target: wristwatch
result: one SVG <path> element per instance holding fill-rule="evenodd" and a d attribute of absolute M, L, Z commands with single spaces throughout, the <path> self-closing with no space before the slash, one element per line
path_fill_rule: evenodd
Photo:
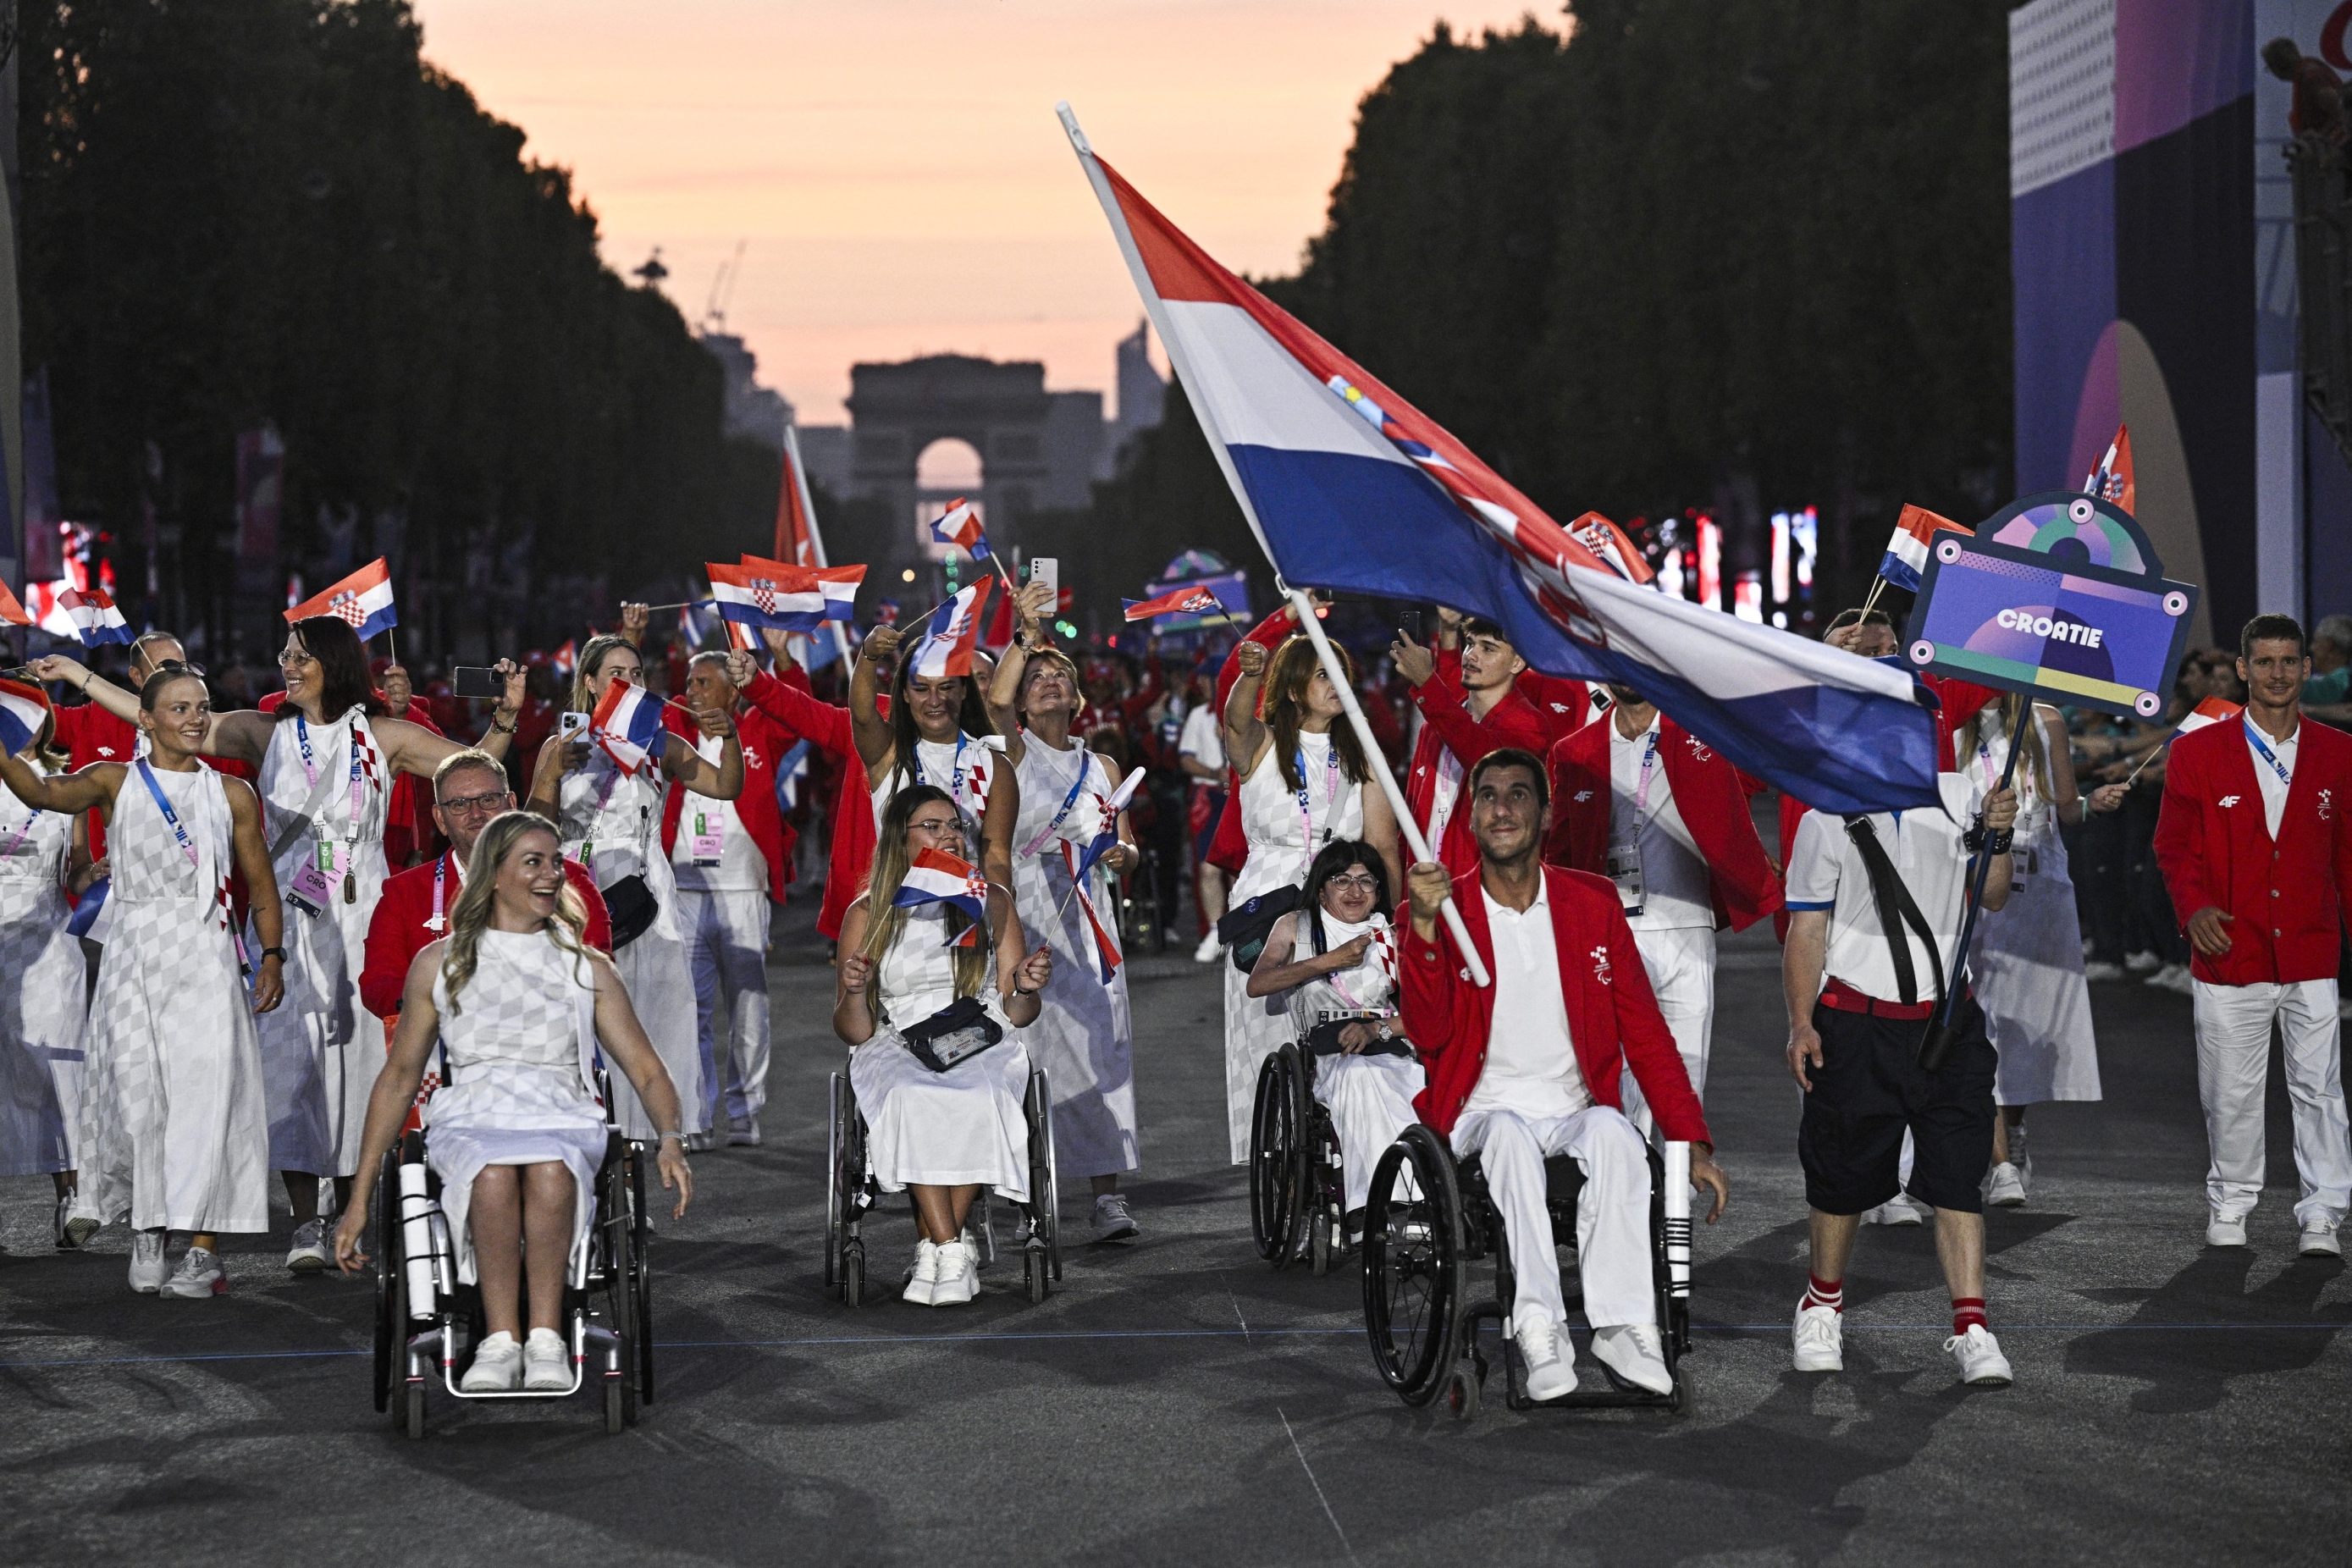
<path fill-rule="evenodd" d="M 265 960 L 276 956 L 282 963 L 287 958 L 287 951 L 281 946 L 269 946 L 263 949 L 260 955 Z"/>

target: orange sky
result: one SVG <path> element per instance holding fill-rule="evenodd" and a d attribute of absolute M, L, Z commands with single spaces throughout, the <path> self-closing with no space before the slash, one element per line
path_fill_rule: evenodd
<path fill-rule="evenodd" d="M 568 166 L 601 220 L 608 262 L 627 270 L 661 245 L 672 299 L 698 319 L 720 263 L 749 242 L 726 317 L 761 358 L 761 379 L 794 401 L 805 424 L 841 421 L 850 363 L 947 351 L 1045 361 L 1052 387 L 1109 387 L 1114 341 L 1131 331 L 1141 311 L 1099 211 L 1052 114 L 1056 99 L 1070 100 L 1097 150 L 1230 267 L 1258 273 L 1290 270 L 1321 220 L 1362 93 L 1446 16 L 1457 28 L 1515 25 L 1528 0 L 415 0 L 428 58 L 470 85 L 488 110 L 529 132 L 527 155 Z M 1557 24 L 1557 2 L 1532 7 Z"/>

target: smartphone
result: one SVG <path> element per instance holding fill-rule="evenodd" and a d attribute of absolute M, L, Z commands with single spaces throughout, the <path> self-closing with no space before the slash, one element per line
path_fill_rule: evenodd
<path fill-rule="evenodd" d="M 1055 598 L 1053 605 L 1049 605 L 1049 611 L 1058 603 L 1058 559 L 1050 557 L 1032 558 L 1029 566 L 1029 579 L 1032 584 L 1043 582 L 1054 592 Z"/>
<path fill-rule="evenodd" d="M 1402 629 L 1409 639 L 1417 645 L 1423 643 L 1423 612 L 1418 608 L 1404 610 L 1402 616 Z"/>
<path fill-rule="evenodd" d="M 588 728 L 590 721 L 589 714 L 575 711 L 566 711 L 560 716 L 558 731 L 559 739 L 567 739 Z"/>
<path fill-rule="evenodd" d="M 504 682 L 494 668 L 488 667 L 469 667 L 459 665 L 451 668 L 451 692 L 457 699 L 475 699 L 496 700 L 504 694 Z"/>

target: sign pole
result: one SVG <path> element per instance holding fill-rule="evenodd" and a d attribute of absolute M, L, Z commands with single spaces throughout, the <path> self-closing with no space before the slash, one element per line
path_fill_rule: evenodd
<path fill-rule="evenodd" d="M 1919 1059 L 1922 1068 L 1932 1073 L 1939 1068 L 1950 1045 L 1949 1029 L 1959 998 L 1966 991 L 1969 945 L 1988 884 L 1992 854 L 1986 852 L 1978 855 L 1972 876 L 1972 888 L 1959 932 L 1949 982 Z M 2021 704 L 2021 721 L 2011 736 L 2008 752 L 1995 794 L 2011 787 L 2021 748 L 2023 726 L 2033 721 L 2033 702 L 2030 698 Z"/>

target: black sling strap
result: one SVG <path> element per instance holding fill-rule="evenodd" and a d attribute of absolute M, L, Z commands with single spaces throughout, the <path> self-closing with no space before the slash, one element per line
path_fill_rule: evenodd
<path fill-rule="evenodd" d="M 1867 816 L 1846 817 L 1846 831 L 1864 863 L 1873 895 L 1896 973 L 1901 1004 L 1915 1005 L 1918 999 L 1916 970 L 1903 928 L 1906 922 L 1927 949 L 1933 970 L 1936 999 L 1943 1000 L 1946 982 L 1937 942 L 1879 841 Z"/>

